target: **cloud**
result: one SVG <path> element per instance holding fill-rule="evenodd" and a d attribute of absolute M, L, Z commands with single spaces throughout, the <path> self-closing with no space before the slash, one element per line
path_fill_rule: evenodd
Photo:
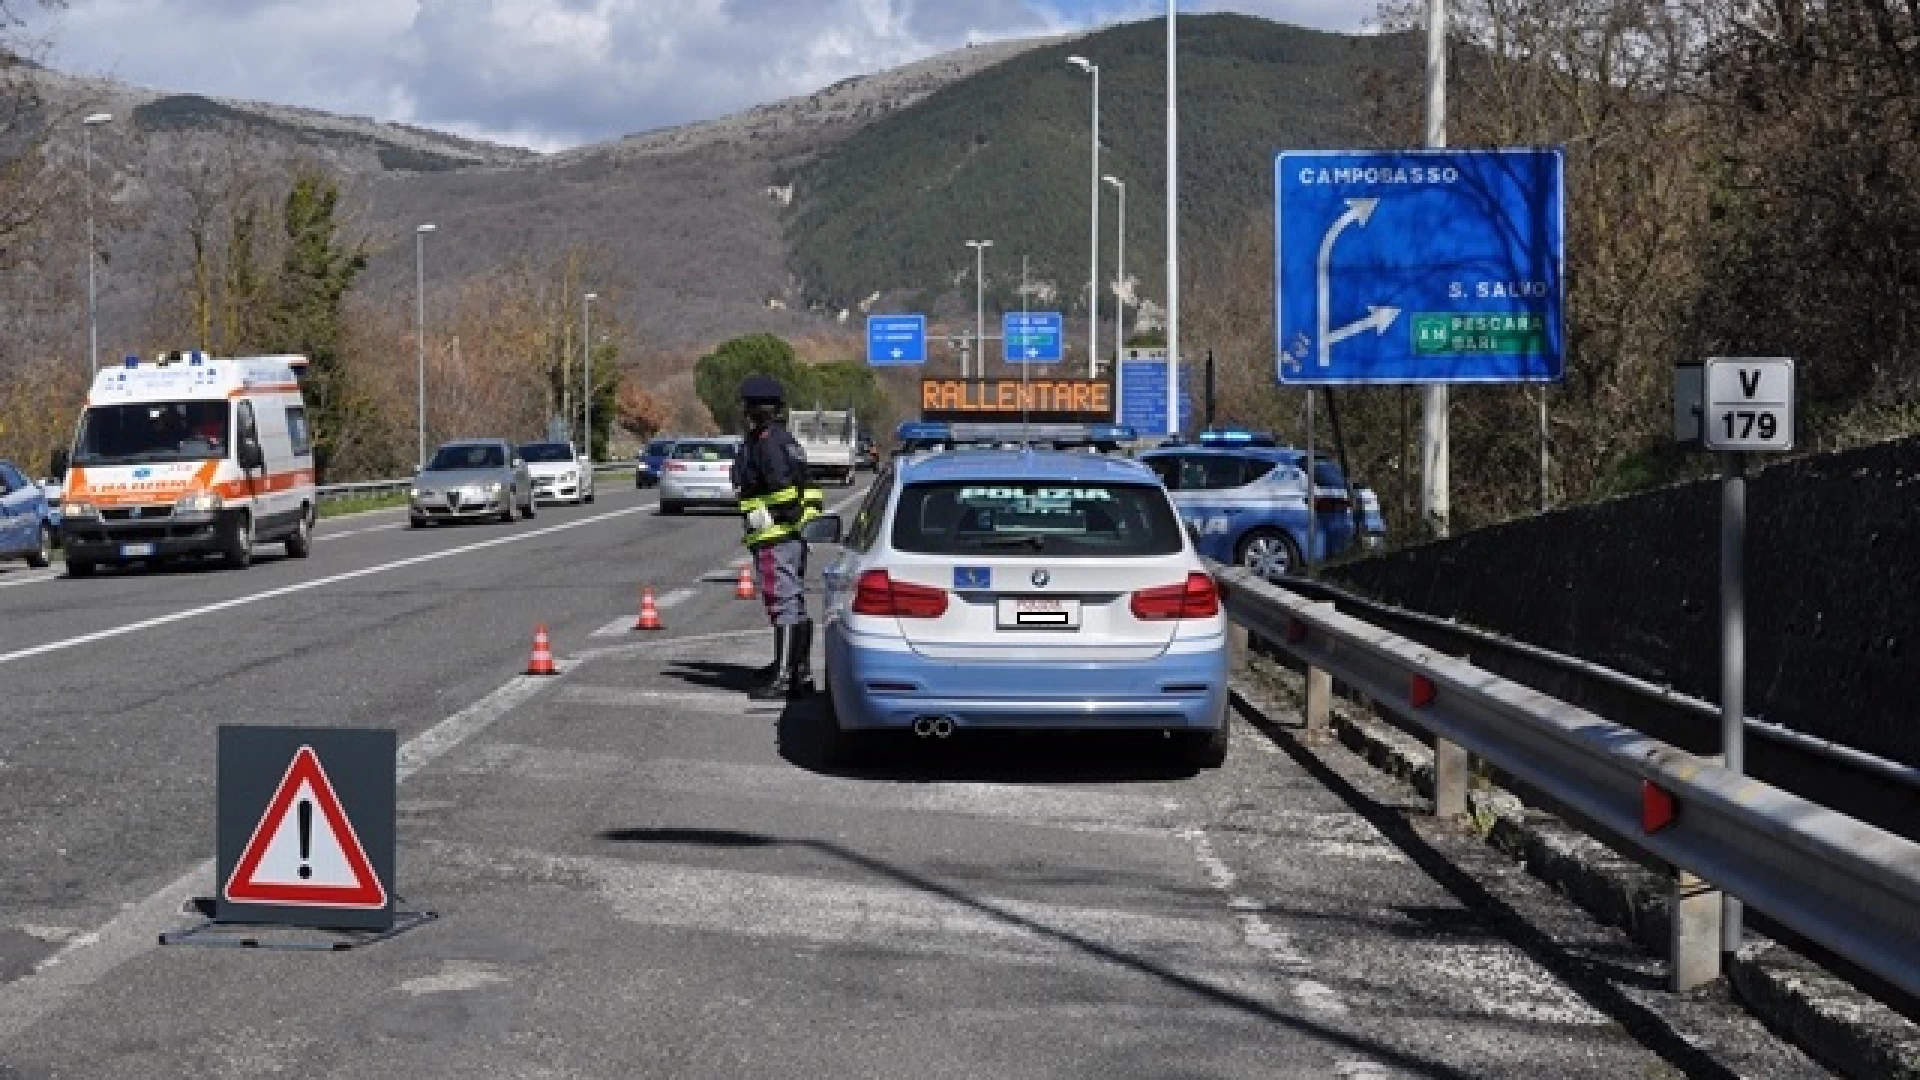
<path fill-rule="evenodd" d="M 65 70 L 108 75 L 159 89 L 284 103 L 423 125 L 548 150 L 722 115 L 977 41 L 1055 33 L 1162 14 L 1157 0 L 72 0 L 64 13 L 36 17 L 32 29 L 53 37 L 53 64 Z M 1232 4 L 1182 1 L 1182 10 L 1234 10 L 1327 29 L 1358 30 L 1370 0 L 1246 0 Z"/>

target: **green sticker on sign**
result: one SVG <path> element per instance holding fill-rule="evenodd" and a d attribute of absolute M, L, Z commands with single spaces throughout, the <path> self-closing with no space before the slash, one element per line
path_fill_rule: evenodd
<path fill-rule="evenodd" d="M 1546 353 L 1548 347 L 1546 319 L 1540 315 L 1507 313 L 1493 314 L 1418 314 L 1413 321 L 1415 353 L 1424 356 L 1449 355 L 1529 355 Z"/>

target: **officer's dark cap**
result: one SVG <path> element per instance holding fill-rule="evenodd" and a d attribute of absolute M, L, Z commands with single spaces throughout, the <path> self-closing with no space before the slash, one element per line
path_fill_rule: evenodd
<path fill-rule="evenodd" d="M 780 383 L 771 377 L 763 375 L 756 375 L 748 378 L 741 385 L 740 396 L 744 401 L 752 403 L 779 403 L 784 401 L 784 390 Z"/>

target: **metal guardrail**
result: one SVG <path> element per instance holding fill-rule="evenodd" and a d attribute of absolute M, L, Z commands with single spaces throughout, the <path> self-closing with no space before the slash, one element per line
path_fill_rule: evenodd
<path fill-rule="evenodd" d="M 1214 567 L 1234 622 L 1433 736 L 1445 749 L 1462 748 L 1555 800 L 1626 849 L 1707 881 L 1906 994 L 1920 994 L 1920 844 L 1753 778 L 1736 776 L 1704 759 L 1576 706 L 1337 611 L 1332 605 L 1275 587 L 1243 568 Z M 1718 926 L 1679 927 L 1718 905 L 1703 906 L 1698 889 L 1676 906 L 1673 963 L 1677 971 L 1701 960 L 1683 951 L 1718 949 Z M 1671 795 L 1679 810 L 1671 821 L 1650 832 L 1643 829 L 1643 807 L 1650 789 Z M 1449 788 L 1464 794 L 1464 759 L 1443 765 L 1454 754 L 1436 752 L 1436 769 L 1455 769 L 1460 775 L 1435 777 L 1444 813 Z"/>
<path fill-rule="evenodd" d="M 375 496 L 405 491 L 413 484 L 413 477 L 397 479 L 326 485 L 316 487 L 317 497 L 322 501 L 359 497 Z M 596 475 L 611 472 L 631 471 L 634 467 L 633 462 L 602 462 L 593 464 L 593 470 Z"/>
<path fill-rule="evenodd" d="M 1339 610 L 1450 656 L 1468 659 L 1473 665 L 1592 711 L 1692 753 L 1710 755 L 1719 752 L 1720 716 L 1718 706 L 1580 659 L 1433 616 L 1380 603 L 1320 581 L 1289 582 L 1288 590 L 1336 605 Z M 1832 809 L 1915 840 L 1920 840 L 1920 769 L 1751 717 L 1747 721 L 1747 774 Z"/>

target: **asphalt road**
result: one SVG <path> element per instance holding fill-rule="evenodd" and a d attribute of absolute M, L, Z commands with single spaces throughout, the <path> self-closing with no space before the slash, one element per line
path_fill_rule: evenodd
<path fill-rule="evenodd" d="M 772 650 L 758 604 L 732 597 L 738 526 L 727 514 L 667 519 L 627 488 L 526 522 L 410 532 L 393 513 L 327 522 L 310 561 L 265 557 L 250 571 L 112 575 L 81 582 L 23 570 L 0 573 L 0 1077 L 1266 1077 L 1825 1076 L 1716 995 L 1665 996 L 1654 964 L 1458 833 L 1427 823 L 1401 793 L 1339 750 L 1301 752 L 1241 720 L 1227 767 L 1193 776 L 1164 766 L 1157 740 L 999 739 L 897 747 L 870 771 L 835 775 L 812 754 L 818 705 L 751 706 L 740 691 Z M 212 890 L 214 729 L 228 722 L 395 727 L 401 742 L 399 895 L 439 920 L 363 950 L 320 954 L 159 946 L 155 935 L 192 924 L 182 904 Z M 556 679 L 523 677 L 535 623 L 548 625 L 562 671 Z M 641 586 L 655 588 L 667 629 L 632 633 Z"/>

